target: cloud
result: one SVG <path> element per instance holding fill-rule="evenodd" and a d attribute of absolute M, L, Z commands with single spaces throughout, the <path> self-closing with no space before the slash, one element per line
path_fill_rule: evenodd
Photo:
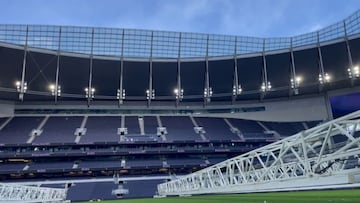
<path fill-rule="evenodd" d="M 41 0 L 26 1 L 16 0 L 1 0 L 2 11 L 0 15 L 0 23 L 39 24 L 49 24 L 95 26 L 162 30 L 225 34 L 231 35 L 268 37 L 281 36 L 290 36 L 313 31 L 343 19 L 360 7 L 360 0 L 348 0 L 345 6 L 343 0 L 303 0 L 299 1 L 279 0 L 263 0 L 259 1 L 249 0 L 146 0 L 82 0 L 70 1 L 55 0 L 51 1 Z M 32 15 L 23 15 L 30 11 Z"/>

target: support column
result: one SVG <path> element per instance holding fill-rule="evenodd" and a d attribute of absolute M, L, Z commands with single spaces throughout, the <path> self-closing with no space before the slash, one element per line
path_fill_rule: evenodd
<path fill-rule="evenodd" d="M 327 114 L 328 120 L 333 120 L 333 116 L 331 104 L 330 102 L 330 98 L 328 92 L 326 92 L 324 96 L 324 100 L 326 107 Z"/>
<path fill-rule="evenodd" d="M 94 29 L 93 27 L 92 32 L 91 45 L 90 58 L 90 62 L 89 75 L 88 92 L 87 103 L 88 107 L 90 106 L 90 102 L 94 96 L 94 91 L 92 91 L 96 89 L 93 89 L 92 84 L 92 77 L 93 61 L 93 47 L 94 33 Z"/>
<path fill-rule="evenodd" d="M 179 37 L 179 44 L 178 51 L 177 68 L 177 90 L 175 90 L 176 100 L 176 106 L 178 106 L 180 101 L 182 100 L 183 96 L 183 90 L 181 86 L 181 38 L 182 36 L 180 32 Z"/>
<path fill-rule="evenodd" d="M 320 44 L 319 32 L 317 32 L 317 46 L 318 52 L 319 68 L 319 80 L 320 84 L 323 84 L 325 81 L 325 73 L 323 63 L 322 54 Z M 322 85 L 320 85 L 319 88 L 320 92 L 322 89 Z"/>
<path fill-rule="evenodd" d="M 124 58 L 124 52 L 123 54 L 124 48 L 124 28 L 122 31 L 121 52 L 120 63 L 120 73 L 119 84 L 119 88 L 117 94 L 118 104 L 119 108 L 122 103 L 123 105 L 123 101 L 125 98 L 125 89 L 123 87 L 123 80 Z"/>
<path fill-rule="evenodd" d="M 19 100 L 23 101 L 24 97 L 24 93 L 26 92 L 27 88 L 27 83 L 25 82 L 26 66 L 27 58 L 28 44 L 28 40 L 29 26 L 27 26 L 26 29 L 26 35 L 24 49 L 23 65 L 22 70 L 22 75 L 20 83 L 20 87 L 18 88 L 17 88 L 19 92 Z"/>
<path fill-rule="evenodd" d="M 296 73 L 295 62 L 293 50 L 293 39 L 291 36 L 290 41 L 290 47 L 291 67 L 290 86 L 291 87 L 289 92 L 293 92 L 296 96 L 299 92 L 299 88 L 298 90 L 299 84 L 299 82 Z M 290 94 L 291 96 L 291 93 Z"/>
<path fill-rule="evenodd" d="M 351 51 L 348 38 L 346 25 L 346 21 L 344 19 L 343 23 L 344 29 L 344 35 L 347 51 L 349 63 L 349 68 L 347 70 L 350 78 L 351 75 L 351 83 L 352 87 L 354 85 L 354 81 L 355 77 L 353 71 L 354 73 L 354 67 L 352 58 Z"/>
<path fill-rule="evenodd" d="M 234 54 L 234 68 L 233 75 L 234 73 L 233 82 L 233 90 L 232 103 L 234 104 L 236 100 L 238 94 L 240 94 L 242 90 L 241 85 L 240 86 L 238 77 L 237 62 L 237 37 L 235 37 L 235 41 Z"/>
<path fill-rule="evenodd" d="M 60 58 L 61 42 L 61 36 L 62 30 L 60 26 L 59 31 L 58 47 L 57 54 L 57 61 L 56 72 L 55 87 L 54 94 L 55 92 L 54 96 L 55 104 L 57 104 L 58 98 L 60 92 L 58 92 L 62 90 L 60 90 L 59 81 L 59 76 L 60 62 Z"/>
<path fill-rule="evenodd" d="M 271 89 L 270 88 L 271 86 L 269 80 L 268 82 L 267 73 L 267 68 L 265 52 L 265 39 L 263 39 L 263 49 L 262 53 L 263 65 L 263 69 L 261 90 L 260 99 L 261 100 L 263 99 L 267 91 Z"/>
<path fill-rule="evenodd" d="M 151 40 L 150 55 L 150 59 L 149 64 L 150 62 L 149 69 L 149 88 L 146 93 L 147 94 L 148 106 L 150 106 L 151 102 L 151 100 L 155 98 L 155 90 L 153 88 L 152 79 L 153 81 L 152 72 L 152 59 L 153 43 L 153 32 L 152 30 L 151 36 Z"/>
<path fill-rule="evenodd" d="M 209 39 L 209 35 L 207 35 L 207 44 L 206 48 L 205 65 L 205 74 L 204 97 L 204 105 L 205 105 L 212 100 L 210 98 L 212 94 L 211 86 L 210 88 L 209 75 L 208 59 L 208 55 Z"/>

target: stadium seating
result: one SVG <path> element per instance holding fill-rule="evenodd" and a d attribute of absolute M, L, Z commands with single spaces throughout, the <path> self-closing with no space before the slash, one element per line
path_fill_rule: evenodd
<path fill-rule="evenodd" d="M 0 132 L 0 142 L 4 144 L 13 144 L 26 143 L 30 136 L 31 130 L 36 129 L 43 119 L 45 117 L 14 117 Z"/>
<path fill-rule="evenodd" d="M 274 122 L 260 122 L 249 120 L 228 118 L 228 122 L 247 140 L 275 139 L 272 133 L 266 132 L 267 130 L 276 132 L 281 136 L 289 136 L 305 129 L 305 126 L 311 127 L 317 125 L 320 121 L 300 122 L 288 122 L 284 123 Z M 76 129 L 80 127 L 84 117 L 76 116 L 61 117 L 59 116 L 50 116 L 42 127 L 40 135 L 36 136 L 31 143 L 40 144 L 75 143 L 75 134 Z M 121 116 L 89 116 L 85 125 L 86 131 L 85 135 L 82 135 L 79 144 L 87 144 L 111 142 L 120 142 L 120 136 L 117 129 L 121 127 Z M 125 126 L 128 130 L 128 134 L 124 136 L 124 142 L 154 142 L 163 141 L 161 137 L 157 135 L 158 122 L 155 116 L 147 116 L 143 117 L 131 116 L 125 116 Z M 0 132 L 0 143 L 5 144 L 23 144 L 27 142 L 32 131 L 38 128 L 44 117 L 14 117 Z M 160 119 L 167 132 L 164 136 L 168 142 L 175 141 L 204 141 L 199 133 L 195 132 L 193 124 L 189 116 L 161 116 Z M 204 137 L 208 140 L 240 140 L 241 138 L 236 133 L 231 131 L 231 127 L 221 118 L 193 117 L 198 126 L 203 128 L 204 132 Z M 144 126 L 144 133 L 142 136 L 138 118 L 142 118 Z M 8 118 L 0 118 L 0 123 L 4 123 Z"/>
<path fill-rule="evenodd" d="M 200 141 L 202 140 L 200 136 L 199 135 L 195 133 L 194 128 L 193 130 L 194 127 L 189 117 L 185 117 L 181 116 L 182 117 L 172 116 L 174 117 L 166 116 L 161 116 L 161 118 L 163 126 L 167 128 L 167 130 L 168 134 L 166 136 L 168 141 L 181 140 L 186 140 L 193 141 L 197 140 Z"/>
<path fill-rule="evenodd" d="M 250 120 L 236 119 L 228 119 L 229 121 L 232 125 L 240 130 L 242 134 L 251 133 L 263 133 L 264 131 L 264 129 L 255 121 Z"/>
<path fill-rule="evenodd" d="M 34 139 L 33 143 L 37 144 L 52 143 L 74 143 L 75 137 L 74 133 L 76 128 L 80 127 L 83 117 L 74 116 L 68 117 L 50 117 L 44 126 L 42 134 Z"/>
<path fill-rule="evenodd" d="M 157 134 L 157 130 L 158 124 L 155 116 L 146 116 L 143 118 L 144 120 L 145 134 L 150 134 L 155 135 Z"/>
<path fill-rule="evenodd" d="M 121 118 L 116 116 L 117 117 L 102 117 L 104 116 L 98 117 L 94 117 L 89 116 L 87 121 L 86 128 L 87 129 L 86 134 L 81 137 L 80 142 L 80 143 L 84 143 L 105 142 L 118 142 L 120 139 L 118 134 L 117 133 L 117 129 L 120 128 L 120 124 Z"/>
<path fill-rule="evenodd" d="M 72 169 L 73 165 L 73 162 L 55 162 L 57 163 L 51 162 L 41 162 L 39 163 L 31 163 L 29 166 L 28 170 L 57 170 Z"/>
<path fill-rule="evenodd" d="M 304 127 L 301 122 L 285 122 L 281 123 L 277 122 L 262 122 L 265 126 L 269 128 L 269 130 L 275 131 L 281 135 L 284 136 L 289 136 L 301 131 L 306 129 Z"/>
<path fill-rule="evenodd" d="M 205 135 L 207 139 L 212 140 L 236 140 L 240 139 L 237 135 L 231 132 L 230 128 L 225 122 L 222 118 L 212 118 L 196 117 L 195 119 L 199 125 L 203 127 L 206 132 Z"/>
<path fill-rule="evenodd" d="M 160 159 L 156 159 L 151 158 L 147 159 L 140 159 L 126 160 L 126 168 L 130 167 L 154 167 L 154 166 L 158 167 L 162 167 L 163 163 Z"/>
<path fill-rule="evenodd" d="M 25 165 L 24 163 L 0 163 L 0 173 L 6 173 L 12 171 L 19 171 L 24 170 L 22 169 L 26 166 Z"/>
<path fill-rule="evenodd" d="M 140 134 L 140 131 L 138 117 L 136 116 L 126 116 L 125 119 L 125 127 L 127 128 L 128 132 L 128 134 Z"/>

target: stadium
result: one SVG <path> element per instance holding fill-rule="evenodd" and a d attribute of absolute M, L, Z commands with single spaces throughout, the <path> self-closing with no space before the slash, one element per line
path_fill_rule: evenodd
<path fill-rule="evenodd" d="M 279 202 L 277 198 L 282 195 L 282 202 L 300 202 L 308 201 L 327 202 L 359 202 L 360 167 L 360 10 L 345 19 L 316 31 L 291 37 L 265 38 L 182 32 L 94 27 L 0 24 L 0 202 L 72 202 L 135 199 L 129 202 Z"/>

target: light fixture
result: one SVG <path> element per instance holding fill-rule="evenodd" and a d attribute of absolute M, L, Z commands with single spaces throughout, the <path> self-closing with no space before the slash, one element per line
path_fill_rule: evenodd
<path fill-rule="evenodd" d="M 89 92 L 89 88 L 86 88 L 84 89 L 85 93 L 85 97 L 88 98 L 94 98 L 95 88 L 90 88 L 90 90 Z"/>
<path fill-rule="evenodd" d="M 354 78 L 352 77 L 359 78 L 360 76 L 360 71 L 359 66 L 355 66 L 352 68 L 347 69 L 349 77 L 350 78 Z"/>
<path fill-rule="evenodd" d="M 270 81 L 268 81 L 267 84 L 264 82 L 262 84 L 260 90 L 263 92 L 270 91 L 272 87 Z"/>
<path fill-rule="evenodd" d="M 117 99 L 122 101 L 123 100 L 125 99 L 126 95 L 125 89 L 122 89 L 122 91 L 119 89 L 117 89 Z"/>
<path fill-rule="evenodd" d="M 212 89 L 210 86 L 209 88 L 205 88 L 204 91 L 204 98 L 208 98 L 212 97 L 213 93 Z"/>
<path fill-rule="evenodd" d="M 360 73 L 359 67 L 357 66 L 356 65 L 353 69 L 353 71 L 355 75 L 355 77 L 359 77 Z"/>
<path fill-rule="evenodd" d="M 16 81 L 15 84 L 17 91 L 18 92 L 22 91 L 21 90 L 21 82 L 20 81 Z"/>
<path fill-rule="evenodd" d="M 325 73 L 325 78 L 324 76 L 325 82 L 330 82 L 331 78 L 331 76 L 327 73 Z"/>
<path fill-rule="evenodd" d="M 330 82 L 332 78 L 331 77 L 328 73 L 324 73 L 323 75 L 321 74 L 319 74 L 319 80 L 320 84 L 322 84 Z"/>
<path fill-rule="evenodd" d="M 294 80 L 294 78 L 291 78 L 290 82 L 292 90 L 293 89 L 294 89 L 300 86 L 300 85 L 303 80 L 304 79 L 300 76 L 296 76 Z"/>
<path fill-rule="evenodd" d="M 233 88 L 233 96 L 240 95 L 242 92 L 243 91 L 241 85 L 240 84 L 237 86 L 234 85 Z"/>
<path fill-rule="evenodd" d="M 27 83 L 25 80 L 22 84 L 21 81 L 16 81 L 15 84 L 17 91 L 17 92 L 21 93 L 25 93 L 27 90 Z"/>
<path fill-rule="evenodd" d="M 150 94 L 150 90 L 148 88 L 146 91 L 146 96 L 147 100 L 155 99 L 155 89 L 152 89 Z"/>
<path fill-rule="evenodd" d="M 175 87 L 174 92 L 176 99 L 182 100 L 184 95 L 184 90 L 182 89 L 180 89 L 180 92 L 178 88 L 176 88 Z"/>
<path fill-rule="evenodd" d="M 52 84 L 49 85 L 49 89 L 51 92 L 52 96 L 55 96 L 56 93 L 57 96 L 61 96 L 61 87 L 59 84 L 56 89 L 56 85 Z"/>

